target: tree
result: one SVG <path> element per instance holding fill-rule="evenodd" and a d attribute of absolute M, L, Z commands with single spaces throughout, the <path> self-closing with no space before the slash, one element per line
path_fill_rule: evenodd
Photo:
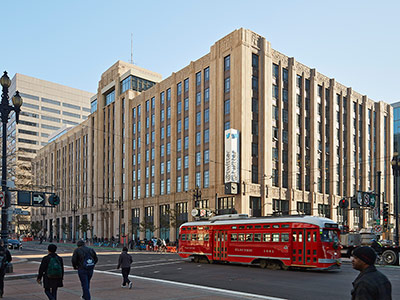
<path fill-rule="evenodd" d="M 33 235 L 37 235 L 42 229 L 42 225 L 41 225 L 40 221 L 34 221 L 36 222 L 31 222 L 31 230 Z"/>
<path fill-rule="evenodd" d="M 156 228 L 153 222 L 150 222 L 146 217 L 145 220 L 141 222 L 140 223 L 140 230 L 141 232 L 145 232 L 149 231 L 151 234 L 152 236 Z"/>
<path fill-rule="evenodd" d="M 86 237 L 88 231 L 92 231 L 93 227 L 89 222 L 86 216 L 84 216 L 81 221 L 78 227 L 78 228 L 81 232 L 84 237 Z"/>
<path fill-rule="evenodd" d="M 183 217 L 186 215 L 180 213 L 175 209 L 169 209 L 168 212 L 171 226 L 177 229 L 184 223 L 187 222 L 187 218 Z"/>

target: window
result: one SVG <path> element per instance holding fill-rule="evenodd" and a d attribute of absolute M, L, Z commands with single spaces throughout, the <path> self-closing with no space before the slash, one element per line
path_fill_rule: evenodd
<path fill-rule="evenodd" d="M 230 70 L 230 57 L 229 55 L 225 57 L 224 60 L 224 70 L 226 71 Z"/>
<path fill-rule="evenodd" d="M 226 93 L 230 92 L 230 79 L 229 77 L 225 79 L 224 86 L 224 92 Z"/>
<path fill-rule="evenodd" d="M 261 233 L 257 233 L 255 234 L 254 235 L 254 242 L 261 242 Z"/>
<path fill-rule="evenodd" d="M 178 120 L 177 123 L 177 133 L 180 133 L 182 128 L 181 127 L 181 120 Z"/>
<path fill-rule="evenodd" d="M 266 242 L 270 242 L 271 240 L 271 234 L 269 233 L 264 233 L 263 236 L 263 241 Z"/>
<path fill-rule="evenodd" d="M 199 146 L 201 143 L 201 133 L 200 132 L 196 132 L 196 146 Z"/>
<path fill-rule="evenodd" d="M 205 109 L 204 112 L 204 121 L 205 123 L 209 122 L 209 109 Z"/>
<path fill-rule="evenodd" d="M 107 105 L 115 101 L 115 92 L 114 90 L 112 91 L 107 94 L 106 95 L 106 105 Z"/>
<path fill-rule="evenodd" d="M 225 101 L 224 106 L 224 111 L 225 115 L 230 114 L 230 101 L 229 99 Z"/>
<path fill-rule="evenodd" d="M 204 81 L 209 81 L 209 67 L 208 67 L 204 69 Z"/>
<path fill-rule="evenodd" d="M 178 157 L 177 160 L 177 170 L 181 170 L 182 164 L 182 162 L 180 157 Z"/>
<path fill-rule="evenodd" d="M 203 180 L 204 188 L 208 188 L 209 186 L 209 171 L 207 170 L 208 171 L 204 171 L 204 176 Z"/>
<path fill-rule="evenodd" d="M 201 153 L 200 152 L 196 152 L 196 166 L 200 166 L 201 162 Z"/>
<path fill-rule="evenodd" d="M 196 105 L 201 105 L 201 94 L 199 91 L 196 95 Z"/>
<path fill-rule="evenodd" d="M 231 234 L 231 241 L 237 241 L 238 239 L 238 238 L 237 234 Z"/>
<path fill-rule="evenodd" d="M 185 117 L 184 122 L 184 130 L 189 130 L 189 117 Z"/>
<path fill-rule="evenodd" d="M 177 94 L 178 96 L 181 95 L 182 91 L 182 84 L 180 81 L 177 85 Z"/>
<path fill-rule="evenodd" d="M 279 236 L 280 238 L 280 234 L 278 233 L 273 233 L 272 236 L 272 241 L 275 242 L 279 242 L 280 241 Z"/>
<path fill-rule="evenodd" d="M 253 234 L 246 234 L 246 242 L 252 242 L 253 240 Z"/>
<path fill-rule="evenodd" d="M 189 158 L 190 157 L 186 156 L 184 158 L 184 168 L 187 169 L 188 169 L 189 165 Z"/>
<path fill-rule="evenodd" d="M 209 162 L 209 150 L 205 150 L 204 153 L 204 164 L 208 164 Z"/>
<path fill-rule="evenodd" d="M 204 141 L 205 145 L 207 143 L 209 143 L 209 129 L 205 129 L 207 130 L 204 130 Z"/>
<path fill-rule="evenodd" d="M 189 110 L 189 98 L 185 98 L 184 101 L 184 110 L 187 111 Z"/>
<path fill-rule="evenodd" d="M 180 100 L 177 104 L 177 114 L 181 114 L 182 110 L 182 104 Z"/>
<path fill-rule="evenodd" d="M 186 136 L 184 138 L 184 148 L 186 151 L 189 147 L 189 138 L 190 137 Z"/>
<path fill-rule="evenodd" d="M 204 100 L 205 104 L 207 102 L 209 102 L 209 88 L 208 88 L 204 90 Z"/>
<path fill-rule="evenodd" d="M 189 88 L 189 78 L 188 78 L 184 80 L 184 91 L 187 92 L 188 92 Z"/>
<path fill-rule="evenodd" d="M 201 124 L 201 112 L 197 112 L 196 115 L 196 126 L 200 126 Z"/>
<path fill-rule="evenodd" d="M 200 86 L 201 82 L 201 72 L 197 72 L 199 73 L 196 73 L 196 86 Z"/>

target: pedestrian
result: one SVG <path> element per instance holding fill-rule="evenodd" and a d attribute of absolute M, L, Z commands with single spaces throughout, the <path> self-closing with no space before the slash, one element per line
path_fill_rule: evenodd
<path fill-rule="evenodd" d="M 4 245 L 4 241 L 2 240 L 0 240 L 0 298 L 3 298 L 4 288 L 4 278 L 6 270 L 7 264 L 13 260 L 9 251 Z"/>
<path fill-rule="evenodd" d="M 40 244 L 44 243 L 43 242 L 43 235 L 40 235 Z"/>
<path fill-rule="evenodd" d="M 44 256 L 40 265 L 38 273 L 37 280 L 38 284 L 41 284 L 43 277 L 43 286 L 46 294 L 49 300 L 57 300 L 57 290 L 59 287 L 63 287 L 63 280 L 64 272 L 63 259 L 56 254 L 57 246 L 54 244 L 48 244 L 48 255 Z"/>
<path fill-rule="evenodd" d="M 90 281 L 93 275 L 95 265 L 98 261 L 97 255 L 93 249 L 86 246 L 84 240 L 79 240 L 77 243 L 78 248 L 75 249 L 71 260 L 73 268 L 78 270 L 78 275 L 81 283 L 83 294 L 82 299 L 89 300 L 91 299 L 90 292 Z"/>
<path fill-rule="evenodd" d="M 355 249 L 352 254 L 352 267 L 356 270 L 360 271 L 360 273 L 353 283 L 353 289 L 351 293 L 353 300 L 391 300 L 391 284 L 387 277 L 375 268 L 376 252 L 371 247 L 363 246 Z"/>
<path fill-rule="evenodd" d="M 123 278 L 123 282 L 121 285 L 122 288 L 126 288 L 127 283 L 130 290 L 132 287 L 132 282 L 129 280 L 128 275 L 129 277 L 131 267 L 130 267 L 133 260 L 131 255 L 127 253 L 129 252 L 127 247 L 123 247 L 122 251 L 119 257 L 117 269 L 121 268 Z"/>

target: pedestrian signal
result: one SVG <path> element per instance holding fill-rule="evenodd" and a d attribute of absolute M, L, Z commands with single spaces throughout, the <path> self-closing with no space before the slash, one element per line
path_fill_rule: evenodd
<path fill-rule="evenodd" d="M 348 200 L 346 198 L 342 198 L 339 202 L 339 207 L 343 209 L 348 207 Z"/>

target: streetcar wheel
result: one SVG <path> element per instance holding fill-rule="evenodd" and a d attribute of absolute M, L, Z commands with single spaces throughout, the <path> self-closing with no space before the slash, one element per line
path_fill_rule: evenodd
<path fill-rule="evenodd" d="M 264 269 L 265 268 L 267 267 L 267 261 L 265 260 L 261 260 L 260 263 L 260 267 Z"/>
<path fill-rule="evenodd" d="M 200 257 L 196 256 L 193 258 L 193 262 L 198 263 L 199 263 L 199 258 Z"/>
<path fill-rule="evenodd" d="M 385 263 L 390 264 L 394 264 L 396 261 L 397 260 L 397 256 L 395 252 L 391 250 L 387 250 L 383 252 L 382 256 Z"/>
<path fill-rule="evenodd" d="M 270 262 L 269 264 L 268 262 L 267 268 L 271 270 L 279 270 L 281 269 L 281 265 L 279 263 L 275 262 Z"/>

